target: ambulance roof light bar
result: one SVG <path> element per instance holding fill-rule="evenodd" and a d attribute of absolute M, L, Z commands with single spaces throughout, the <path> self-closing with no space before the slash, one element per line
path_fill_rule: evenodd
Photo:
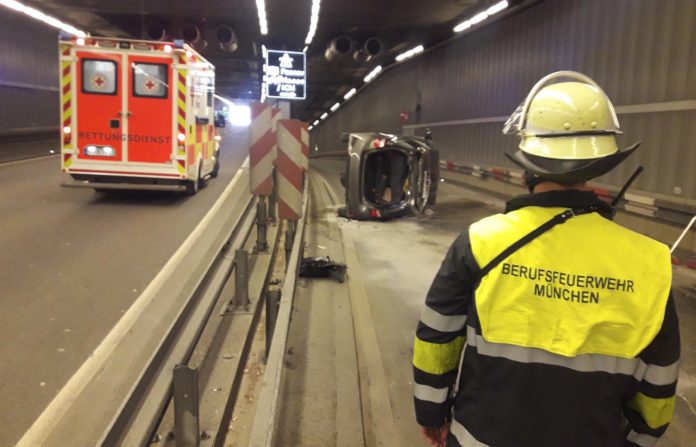
<path fill-rule="evenodd" d="M 61 30 L 66 33 L 82 38 L 86 37 L 87 33 L 42 12 L 34 8 L 25 5 L 15 0 L 0 0 L 0 5 L 4 6 L 24 14 Z"/>

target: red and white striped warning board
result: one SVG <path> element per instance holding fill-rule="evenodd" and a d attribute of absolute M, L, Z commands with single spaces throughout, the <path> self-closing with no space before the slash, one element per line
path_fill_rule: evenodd
<path fill-rule="evenodd" d="M 251 115 L 252 121 L 249 127 L 250 137 L 250 146 L 249 150 L 250 164 L 250 193 L 257 195 L 269 195 L 272 193 L 273 181 L 273 165 L 275 157 L 276 136 L 273 130 L 273 111 L 270 105 L 258 103 L 251 103 Z"/>
<path fill-rule="evenodd" d="M 272 121 L 271 125 L 272 131 L 274 135 L 274 145 L 272 151 L 272 156 L 274 164 L 277 157 L 277 129 L 278 121 L 283 118 L 283 114 L 281 108 L 272 107 Z"/>
<path fill-rule="evenodd" d="M 279 120 L 277 128 L 278 152 L 276 161 L 278 186 L 278 210 L 280 218 L 292 220 L 299 219 L 301 215 L 304 186 L 304 172 L 308 169 L 309 141 L 307 123 L 297 120 Z"/>

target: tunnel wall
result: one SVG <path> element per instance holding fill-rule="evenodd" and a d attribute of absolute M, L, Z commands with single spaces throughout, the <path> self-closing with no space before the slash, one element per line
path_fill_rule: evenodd
<path fill-rule="evenodd" d="M 3 56 L 0 62 L 0 136 L 21 134 L 44 133 L 51 130 L 57 130 L 59 126 L 58 67 L 57 32 L 54 28 L 4 8 L 0 12 L 0 52 Z"/>
<path fill-rule="evenodd" d="M 557 70 L 577 70 L 594 78 L 605 90 L 619 109 L 619 119 L 625 135 L 619 138 L 623 146 L 642 140 L 642 148 L 620 167 L 597 181 L 610 185 L 621 185 L 638 165 L 643 164 L 647 169 L 633 187 L 638 191 L 684 199 L 696 199 L 694 172 L 696 165 L 696 35 L 696 2 L 676 0 L 545 0 L 386 71 L 312 132 L 312 145 L 323 151 L 340 150 L 339 134 L 344 131 L 422 132 L 429 126 L 445 160 L 499 167 L 514 167 L 502 154 L 515 149 L 516 139 L 501 134 L 503 123 L 540 77 Z M 399 112 L 409 112 L 409 123 L 402 128 Z M 656 112 L 656 109 L 683 109 Z"/>

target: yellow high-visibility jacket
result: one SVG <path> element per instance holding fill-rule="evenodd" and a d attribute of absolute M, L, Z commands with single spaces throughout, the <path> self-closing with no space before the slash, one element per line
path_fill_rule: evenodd
<path fill-rule="evenodd" d="M 477 221 L 453 243 L 428 293 L 414 344 L 415 405 L 418 422 L 424 426 L 439 426 L 452 417 L 448 446 L 551 447 L 652 446 L 667 428 L 674 410 L 680 345 L 677 317 L 671 293 L 671 260 L 667 246 L 619 226 L 607 218 L 612 209 L 591 192 L 573 190 L 527 195 L 509 201 L 507 212 Z M 565 209 L 594 206 L 600 211 L 577 216 L 556 226 L 506 258 L 481 279 L 480 269 L 512 244 Z"/>

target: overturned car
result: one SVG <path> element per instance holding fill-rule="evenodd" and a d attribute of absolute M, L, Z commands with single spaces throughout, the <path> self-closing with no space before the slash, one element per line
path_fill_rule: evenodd
<path fill-rule="evenodd" d="M 411 214 L 422 214 L 427 209 L 435 205 L 439 180 L 439 153 L 430 138 L 372 133 L 353 133 L 341 135 L 342 141 L 348 143 L 348 151 L 346 171 L 340 177 L 346 192 L 346 207 L 339 210 L 339 216 L 360 220 L 373 219 L 384 220 Z"/>

